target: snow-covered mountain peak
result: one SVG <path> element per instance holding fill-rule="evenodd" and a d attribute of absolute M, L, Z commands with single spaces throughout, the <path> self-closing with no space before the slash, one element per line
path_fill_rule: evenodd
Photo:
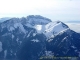
<path fill-rule="evenodd" d="M 58 21 L 54 22 L 51 22 L 44 26 L 45 25 L 41 26 L 44 28 L 44 32 L 43 33 L 48 37 L 51 37 L 52 35 L 56 35 L 60 33 L 61 31 L 61 33 L 67 31 L 69 28 L 67 25 L 62 22 Z M 43 29 L 41 30 L 43 31 Z"/>
<path fill-rule="evenodd" d="M 67 28 L 68 28 L 68 26 L 62 22 L 60 21 L 54 21 L 56 22 L 51 22 L 50 25 L 55 25 L 62 24 L 62 27 Z"/>
<path fill-rule="evenodd" d="M 68 30 L 69 30 L 69 27 L 67 25 L 60 21 L 54 21 L 56 22 L 51 22 L 45 25 L 35 25 L 34 27 L 37 31 L 37 33 L 43 33 L 46 37 L 50 38 L 50 37 L 60 34 L 58 33 L 63 33 Z"/>

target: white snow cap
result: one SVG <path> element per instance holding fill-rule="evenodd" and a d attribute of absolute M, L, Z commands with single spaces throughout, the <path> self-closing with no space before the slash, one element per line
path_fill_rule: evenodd
<path fill-rule="evenodd" d="M 61 32 L 66 30 L 68 28 L 67 25 L 66 25 L 63 23 L 59 21 L 55 22 L 52 22 L 46 25 L 45 28 L 45 34 L 46 36 L 50 36 L 54 34 L 55 35 Z"/>
<path fill-rule="evenodd" d="M 50 36 L 55 35 L 61 32 L 63 32 L 67 30 L 68 29 L 69 29 L 67 25 L 66 25 L 60 21 L 55 21 L 57 22 L 51 22 L 45 25 L 35 25 L 35 29 L 36 29 L 38 33 L 43 33 L 48 37 L 52 37 Z"/>

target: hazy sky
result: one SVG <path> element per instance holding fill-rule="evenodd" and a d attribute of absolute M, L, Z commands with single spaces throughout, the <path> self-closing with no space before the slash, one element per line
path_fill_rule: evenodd
<path fill-rule="evenodd" d="M 47 17 L 53 20 L 63 20 L 61 21 L 66 20 L 64 21 L 69 20 L 80 20 L 80 0 L 0 0 L 0 17 L 20 17 L 30 15 L 41 15 L 45 17 Z"/>
<path fill-rule="evenodd" d="M 75 31 L 76 32 L 80 33 L 80 28 L 79 30 L 80 26 L 80 23 L 66 23 L 69 27 L 71 29 Z"/>

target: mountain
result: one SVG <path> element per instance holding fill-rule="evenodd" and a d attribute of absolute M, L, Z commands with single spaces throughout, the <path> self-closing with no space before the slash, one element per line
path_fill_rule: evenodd
<path fill-rule="evenodd" d="M 67 57 L 65 56 L 72 57 L 80 57 L 80 34 L 73 31 L 65 24 L 63 22 L 59 21 L 52 22 L 50 19 L 43 17 L 39 15 L 30 15 L 30 16 L 19 18 L 12 18 L 1 23 L 0 24 L 0 59 L 4 59 L 4 60 L 8 59 L 13 60 L 43 60 L 41 59 L 45 60 L 45 57 Z"/>
<path fill-rule="evenodd" d="M 0 18 L 0 22 L 3 22 L 11 18 L 9 17 L 3 17 L 5 18 Z"/>

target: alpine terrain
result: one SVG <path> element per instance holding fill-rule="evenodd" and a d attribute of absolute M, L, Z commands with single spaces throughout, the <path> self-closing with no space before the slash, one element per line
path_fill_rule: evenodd
<path fill-rule="evenodd" d="M 6 59 L 11 60 L 45 60 L 45 57 L 49 57 L 46 59 L 50 60 L 50 57 L 80 57 L 80 34 L 70 29 L 67 25 L 60 21 L 57 21 L 53 22 L 49 19 L 41 16 L 39 15 L 30 15 L 30 16 L 19 18 L 11 18 L 5 21 L 0 23 L 0 60 L 2 59 L 3 60 L 8 60 Z M 76 58 L 71 58 L 71 60 L 73 60 Z M 76 59 L 78 60 L 80 58 Z"/>

